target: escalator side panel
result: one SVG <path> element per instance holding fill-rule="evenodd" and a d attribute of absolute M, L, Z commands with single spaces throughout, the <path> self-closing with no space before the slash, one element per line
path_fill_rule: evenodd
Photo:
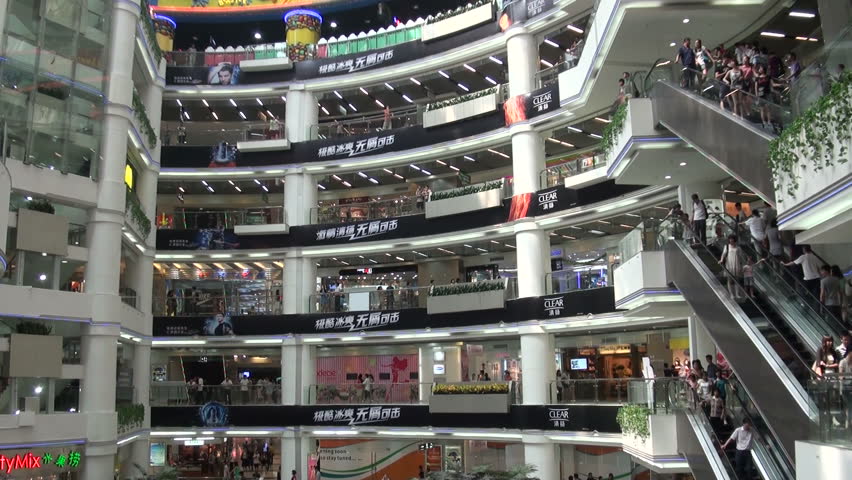
<path fill-rule="evenodd" d="M 809 430 L 809 402 L 806 392 L 790 373 L 738 305 L 730 300 L 719 282 L 689 247 L 679 242 L 668 242 L 665 247 L 667 275 L 675 284 L 695 312 L 715 343 L 719 347 L 774 435 L 783 446 L 792 464 L 796 441 L 807 437 Z M 700 356 L 703 352 L 695 352 Z"/>
<path fill-rule="evenodd" d="M 686 458 L 695 480 L 731 480 L 724 468 L 720 467 L 721 461 L 709 435 L 701 431 L 700 423 L 689 417 L 696 414 L 684 409 L 676 412 L 677 438 L 677 444 L 678 452 Z"/>
<path fill-rule="evenodd" d="M 763 199 L 775 204 L 775 192 L 768 166 L 768 151 L 770 135 L 720 109 L 712 102 L 666 82 L 657 82 L 651 92 L 655 116 L 661 124 L 701 152 L 721 168 L 740 181 Z"/>

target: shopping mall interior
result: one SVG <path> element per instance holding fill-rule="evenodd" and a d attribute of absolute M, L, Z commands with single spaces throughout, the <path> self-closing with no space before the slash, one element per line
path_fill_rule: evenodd
<path fill-rule="evenodd" d="M 842 478 L 852 467 L 852 107 L 852 0 L 0 0 L 0 478 L 19 480 L 711 480 L 809 480 Z"/>

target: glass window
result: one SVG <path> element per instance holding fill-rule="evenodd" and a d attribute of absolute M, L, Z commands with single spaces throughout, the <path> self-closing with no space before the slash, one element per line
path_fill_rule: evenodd
<path fill-rule="evenodd" d="M 81 292 L 83 291 L 83 284 L 85 273 L 85 262 L 63 259 L 60 263 L 59 289 L 64 291 Z"/>
<path fill-rule="evenodd" d="M 9 7 L 6 31 L 19 37 L 35 42 L 38 35 L 40 2 L 37 0 L 9 0 Z"/>
<path fill-rule="evenodd" d="M 24 254 L 23 285 L 38 288 L 51 289 L 53 282 L 54 262 L 55 256 L 34 252 L 20 252 Z"/>

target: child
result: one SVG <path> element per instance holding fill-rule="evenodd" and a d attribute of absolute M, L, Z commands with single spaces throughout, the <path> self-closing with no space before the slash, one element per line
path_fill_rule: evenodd
<path fill-rule="evenodd" d="M 681 219 L 682 217 L 683 229 L 683 239 L 691 245 L 697 244 L 697 237 L 691 225 L 689 214 L 683 213 Z"/>
<path fill-rule="evenodd" d="M 754 287 L 754 267 L 765 261 L 765 259 L 761 259 L 756 264 L 750 256 L 747 260 L 747 264 L 743 268 L 743 286 L 745 287 L 746 293 L 751 299 L 754 295 L 753 293 Z"/>

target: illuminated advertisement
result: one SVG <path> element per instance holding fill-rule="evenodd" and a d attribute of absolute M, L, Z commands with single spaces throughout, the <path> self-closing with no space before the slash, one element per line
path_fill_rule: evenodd
<path fill-rule="evenodd" d="M 35 475 L 60 473 L 64 471 L 75 470 L 81 467 L 82 456 L 80 452 L 75 450 L 55 452 L 41 451 L 35 453 L 29 450 L 13 450 L 0 454 L 0 472 L 7 475 L 22 471 Z"/>
<path fill-rule="evenodd" d="M 166 83 L 172 85 L 236 85 L 240 83 L 241 71 L 239 65 L 228 62 L 220 62 L 210 66 L 171 66 L 167 69 L 166 76 Z"/>
<path fill-rule="evenodd" d="M 243 11 L 274 11 L 307 6 L 316 6 L 332 3 L 332 0 L 158 0 L 153 8 L 155 12 L 168 13 L 193 13 L 202 14 L 206 13 L 225 14 Z"/>

